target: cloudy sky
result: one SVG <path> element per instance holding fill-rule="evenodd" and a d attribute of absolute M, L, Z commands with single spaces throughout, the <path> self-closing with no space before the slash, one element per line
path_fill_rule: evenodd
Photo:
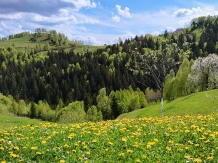
<path fill-rule="evenodd" d="M 117 43 L 118 38 L 124 39 L 133 37 L 136 35 L 144 35 L 149 33 L 155 35 L 162 33 L 165 29 L 172 31 L 178 28 L 188 26 L 190 22 L 193 18 L 205 15 L 218 15 L 218 0 L 134 0 L 0 0 L 0 37 L 4 37 L 9 35 L 26 31 L 34 32 L 36 28 L 45 28 L 49 30 L 53 29 L 68 36 L 69 39 L 83 40 L 84 43 L 97 45 Z"/>

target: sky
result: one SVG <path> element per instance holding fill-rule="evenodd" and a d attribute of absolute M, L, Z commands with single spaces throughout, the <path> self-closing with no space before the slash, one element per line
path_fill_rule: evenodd
<path fill-rule="evenodd" d="M 14 34 L 26 31 L 34 32 L 36 28 L 45 28 L 48 30 L 56 30 L 57 32 L 65 34 L 69 40 L 79 40 L 84 42 L 84 44 L 99 45 L 117 43 L 119 39 L 124 40 L 128 38 L 133 38 L 137 35 L 139 36 L 148 34 L 157 35 L 162 33 L 166 30 L 170 31 L 174 31 L 178 28 L 181 28 L 189 26 L 192 19 L 201 16 L 218 15 L 218 0 L 0 0 L 0 37 L 5 37 L 11 34 Z"/>

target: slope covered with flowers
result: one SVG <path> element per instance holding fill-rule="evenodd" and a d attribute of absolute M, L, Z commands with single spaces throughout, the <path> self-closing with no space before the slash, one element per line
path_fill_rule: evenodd
<path fill-rule="evenodd" d="M 177 116 L 158 118 L 151 117 L 136 119 L 127 119 L 101 122 L 99 123 L 86 123 L 66 125 L 49 123 L 37 125 L 18 126 L 4 130 L 0 135 L 0 163 L 13 162 L 93 162 L 97 163 L 108 162 L 167 162 L 213 162 L 218 159 L 218 114 L 214 113 L 209 115 L 181 116 Z"/>

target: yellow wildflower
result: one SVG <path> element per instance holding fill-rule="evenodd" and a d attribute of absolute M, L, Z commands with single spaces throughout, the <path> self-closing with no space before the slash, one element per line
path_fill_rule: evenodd
<path fill-rule="evenodd" d="M 87 155 L 91 155 L 90 154 L 89 150 L 88 152 L 86 152 Z"/>
<path fill-rule="evenodd" d="M 70 145 L 66 144 L 65 143 L 64 148 L 68 148 L 69 146 Z"/>
<path fill-rule="evenodd" d="M 193 162 L 196 162 L 199 163 L 203 161 L 199 158 L 194 158 Z"/>
<path fill-rule="evenodd" d="M 98 141 L 95 139 L 91 141 L 94 143 L 96 143 Z"/>
<path fill-rule="evenodd" d="M 65 163 L 65 160 L 61 160 L 58 162 L 62 163 Z"/>
<path fill-rule="evenodd" d="M 140 163 L 141 162 L 140 159 L 136 159 L 135 161 L 136 163 Z"/>
<path fill-rule="evenodd" d="M 43 139 L 42 144 L 45 145 L 46 143 L 45 139 L 44 141 Z"/>
<path fill-rule="evenodd" d="M 122 141 L 125 142 L 127 141 L 127 138 L 126 137 L 122 137 Z"/>
<path fill-rule="evenodd" d="M 120 153 L 119 156 L 122 157 L 124 156 L 124 153 Z"/>
<path fill-rule="evenodd" d="M 127 150 L 128 155 L 129 154 L 132 154 L 133 151 L 131 150 Z"/>
<path fill-rule="evenodd" d="M 36 150 L 37 148 L 38 147 L 35 146 L 31 147 L 31 150 Z"/>

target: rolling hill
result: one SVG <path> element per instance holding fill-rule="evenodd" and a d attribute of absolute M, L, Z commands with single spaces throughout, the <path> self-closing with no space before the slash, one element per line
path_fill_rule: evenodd
<path fill-rule="evenodd" d="M 181 97 L 175 100 L 169 102 L 165 101 L 164 108 L 165 112 L 164 116 L 184 115 L 203 114 L 207 114 L 213 112 L 217 112 L 218 110 L 218 90 L 216 89 L 214 90 L 206 91 L 202 92 L 194 93 L 184 97 Z M 151 116 L 152 117 L 156 116 L 160 116 L 160 103 L 158 103 L 149 106 L 143 109 L 136 110 L 132 112 L 123 114 L 118 117 L 118 119 L 129 118 L 138 118 Z"/>

